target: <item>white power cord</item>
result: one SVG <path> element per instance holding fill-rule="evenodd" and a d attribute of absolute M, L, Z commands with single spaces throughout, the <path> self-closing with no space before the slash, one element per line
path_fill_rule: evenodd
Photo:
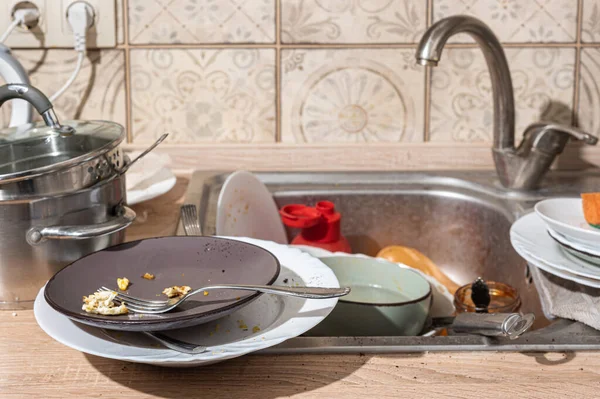
<path fill-rule="evenodd" d="M 50 97 L 50 101 L 54 101 L 66 91 L 73 83 L 77 77 L 82 67 L 86 53 L 86 34 L 93 24 L 94 18 L 94 10 L 89 4 L 83 1 L 79 1 L 70 5 L 67 11 L 67 19 L 72 29 L 74 36 L 74 48 L 78 53 L 77 63 L 74 71 L 65 84 L 55 93 Z"/>
<path fill-rule="evenodd" d="M 10 35 L 18 26 L 23 25 L 36 25 L 39 20 L 40 15 L 38 10 L 34 8 L 22 8 L 24 9 L 19 9 L 14 12 L 14 18 L 13 22 L 9 25 L 8 29 L 0 37 L 0 43 L 4 43 Z"/>

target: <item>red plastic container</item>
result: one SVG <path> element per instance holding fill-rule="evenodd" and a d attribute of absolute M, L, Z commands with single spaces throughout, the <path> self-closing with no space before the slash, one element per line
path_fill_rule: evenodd
<path fill-rule="evenodd" d="M 302 229 L 300 234 L 293 239 L 292 244 L 313 246 L 325 249 L 334 252 L 342 252 L 351 253 L 351 249 L 349 244 L 345 237 L 341 235 L 340 229 L 341 219 L 341 214 L 335 210 L 335 205 L 329 201 L 322 201 L 317 203 L 315 207 L 311 207 L 299 204 L 292 204 L 284 206 L 280 209 L 280 213 L 283 223 L 287 226 Z"/>

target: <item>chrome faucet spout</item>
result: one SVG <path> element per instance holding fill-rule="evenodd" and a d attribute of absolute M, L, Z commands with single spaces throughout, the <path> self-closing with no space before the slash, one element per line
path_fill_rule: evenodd
<path fill-rule="evenodd" d="M 512 82 L 509 67 L 501 44 L 488 26 L 478 19 L 468 16 L 459 15 L 446 18 L 439 21 L 430 27 L 421 39 L 417 49 L 417 62 L 421 65 L 436 66 L 441 58 L 442 51 L 448 39 L 458 33 L 467 33 L 478 43 L 484 55 L 489 71 L 491 80 L 494 106 L 493 135 L 494 150 L 514 149 L 515 125 L 515 112 Z"/>
<path fill-rule="evenodd" d="M 473 17 L 459 15 L 443 19 L 432 25 L 424 34 L 417 48 L 416 59 L 418 64 L 426 66 L 438 66 L 443 49 L 449 38 L 459 33 L 467 33 L 477 42 L 485 57 L 491 80 L 494 110 L 493 123 L 493 143 L 492 154 L 500 182 L 506 187 L 519 190 L 529 190 L 535 188 L 549 169 L 557 155 L 561 153 L 569 140 L 579 140 L 590 145 L 596 145 L 597 138 L 576 128 L 557 124 L 540 122 L 530 126 L 525 133 L 523 141 L 515 149 L 515 110 L 512 81 L 506 57 L 501 44 L 489 27 L 481 21 Z"/>

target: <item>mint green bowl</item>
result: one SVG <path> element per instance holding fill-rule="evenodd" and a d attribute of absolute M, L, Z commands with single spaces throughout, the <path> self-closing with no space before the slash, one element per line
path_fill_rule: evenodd
<path fill-rule="evenodd" d="M 411 336 L 418 335 L 422 330 L 428 315 L 432 299 L 432 291 L 428 281 L 416 272 L 385 260 L 360 256 L 333 256 L 318 258 L 331 268 L 342 286 L 346 286 L 352 289 L 350 294 L 340 299 L 331 314 L 317 326 L 305 334 L 309 336 Z"/>

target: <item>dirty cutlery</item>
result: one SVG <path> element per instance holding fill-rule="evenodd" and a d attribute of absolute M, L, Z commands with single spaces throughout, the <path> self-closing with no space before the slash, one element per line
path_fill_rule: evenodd
<path fill-rule="evenodd" d="M 264 293 L 305 298 L 310 299 L 323 299 L 334 298 L 344 296 L 350 292 L 350 288 L 293 287 L 254 285 L 234 285 L 223 284 L 219 285 L 214 285 L 198 288 L 183 296 L 164 300 L 147 300 L 135 297 L 112 290 L 106 287 L 102 287 L 97 291 L 110 291 L 117 292 L 116 300 L 126 303 L 129 310 L 137 313 L 156 314 L 168 312 L 176 307 L 192 296 L 207 291 L 217 289 L 231 289 L 260 292 Z"/>
<path fill-rule="evenodd" d="M 195 205 L 191 204 L 183 204 L 180 210 L 181 218 L 184 230 L 187 236 L 201 236 L 202 234 L 197 214 L 197 210 Z"/>
<path fill-rule="evenodd" d="M 168 348 L 174 350 L 178 352 L 189 354 L 197 354 L 202 353 L 207 351 L 207 347 L 190 343 L 185 342 L 172 338 L 167 335 L 157 332 L 153 332 L 143 331 L 142 333 L 159 343 Z"/>

